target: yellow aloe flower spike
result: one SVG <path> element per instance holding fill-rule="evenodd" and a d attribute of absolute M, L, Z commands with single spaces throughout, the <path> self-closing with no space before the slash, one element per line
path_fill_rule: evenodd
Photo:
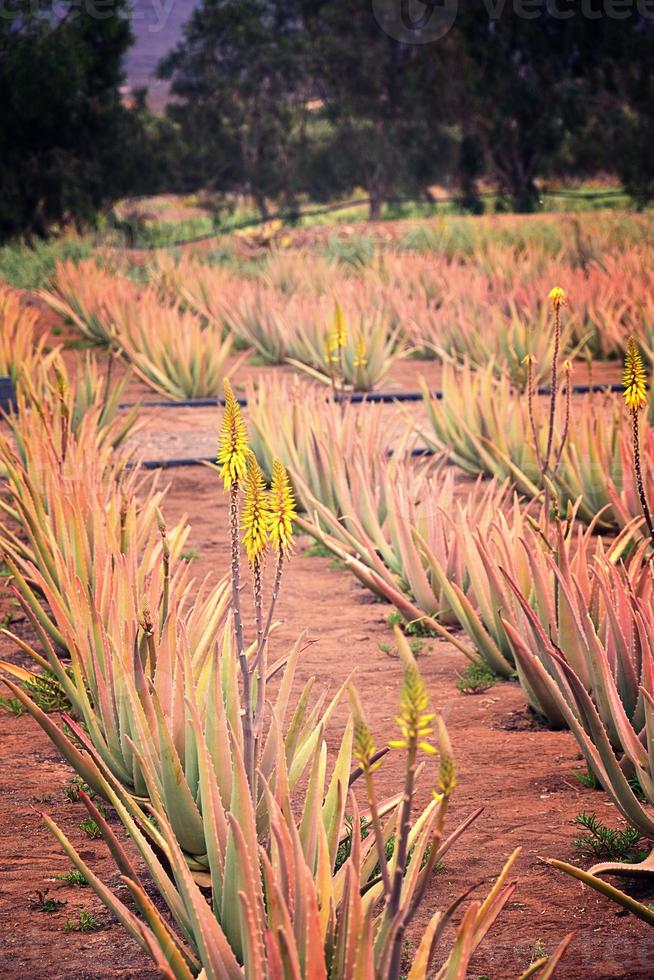
<path fill-rule="evenodd" d="M 560 287 L 554 287 L 549 294 L 549 299 L 550 305 L 553 310 L 559 310 L 561 306 L 565 305 L 567 302 L 566 292 Z"/>
<path fill-rule="evenodd" d="M 647 405 L 646 380 L 646 374 L 641 355 L 633 335 L 628 342 L 625 359 L 625 366 L 623 380 L 625 401 L 630 412 L 637 412 Z"/>
<path fill-rule="evenodd" d="M 354 722 L 352 755 L 364 773 L 371 773 L 377 770 L 382 764 L 381 758 L 374 762 L 377 750 L 374 738 L 364 718 L 356 691 L 350 687 L 350 697 Z"/>
<path fill-rule="evenodd" d="M 357 342 L 354 364 L 355 368 L 367 366 L 368 362 L 366 355 L 366 347 L 364 338 L 362 336 Z"/>
<path fill-rule="evenodd" d="M 246 475 L 247 467 L 248 440 L 247 431 L 240 407 L 234 395 L 230 382 L 226 379 L 224 383 L 225 405 L 217 457 L 217 461 L 221 466 L 220 475 L 224 482 L 225 489 L 229 490 Z"/>
<path fill-rule="evenodd" d="M 426 740 L 433 732 L 431 725 L 436 715 L 428 711 L 429 703 L 429 697 L 423 680 L 415 664 L 409 664 L 405 670 L 400 702 L 400 713 L 396 720 L 403 738 L 389 742 L 389 747 L 407 749 L 413 744 L 428 754 L 435 755 L 438 750 Z"/>
<path fill-rule="evenodd" d="M 345 347 L 346 339 L 346 331 L 345 320 L 341 306 L 337 301 L 335 305 L 333 328 L 333 342 L 335 349 L 340 349 Z"/>
<path fill-rule="evenodd" d="M 456 770 L 452 753 L 450 740 L 445 725 L 440 716 L 437 716 L 437 721 L 439 736 L 440 768 L 438 792 L 434 791 L 434 797 L 438 796 L 449 797 L 458 784 Z"/>
<path fill-rule="evenodd" d="M 291 550 L 293 539 L 293 521 L 296 516 L 294 497 L 289 478 L 285 468 L 278 458 L 273 463 L 271 488 L 269 502 L 270 511 L 269 524 L 269 531 L 270 539 L 275 550 L 281 555 L 285 555 Z"/>
<path fill-rule="evenodd" d="M 245 497 L 242 514 L 242 523 L 245 533 L 243 540 L 249 562 L 252 565 L 264 555 L 268 540 L 268 531 L 270 520 L 270 502 L 265 486 L 263 475 L 254 453 L 250 451 L 247 456 L 247 469 L 245 483 Z"/>

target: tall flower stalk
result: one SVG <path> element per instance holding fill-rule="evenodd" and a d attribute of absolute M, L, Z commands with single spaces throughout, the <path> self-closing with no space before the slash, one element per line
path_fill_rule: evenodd
<path fill-rule="evenodd" d="M 340 380 L 341 396 L 345 395 L 345 384 L 344 350 L 346 342 L 346 331 L 345 318 L 341 307 L 337 300 L 335 307 L 332 331 L 327 340 L 328 361 L 330 365 L 334 398 L 336 399 L 338 392 L 337 381 Z"/>
<path fill-rule="evenodd" d="M 544 462 L 544 475 L 548 472 L 552 453 L 559 385 L 558 373 L 561 341 L 561 307 L 567 303 L 565 291 L 560 287 L 554 287 L 549 294 L 549 302 L 554 314 L 554 347 L 552 365 L 550 404 L 547 445 Z"/>
<path fill-rule="evenodd" d="M 232 610 L 237 651 L 243 687 L 243 757 L 253 800 L 257 797 L 257 773 L 261 728 L 265 703 L 267 661 L 266 652 L 281 584 L 284 563 L 292 549 L 293 537 L 293 521 L 296 516 L 293 494 L 285 468 L 277 458 L 273 463 L 271 489 L 267 491 L 262 471 L 248 443 L 248 435 L 239 405 L 227 380 L 225 386 L 225 408 L 220 439 L 218 462 L 225 489 L 230 493 L 230 519 Z M 253 580 L 253 594 L 257 640 L 249 657 L 245 644 L 241 603 L 240 547 L 242 543 L 245 549 Z M 268 549 L 275 554 L 275 571 L 271 597 L 267 615 L 264 611 L 263 570 Z M 240 489 L 245 491 L 242 512 L 239 505 Z"/>
<path fill-rule="evenodd" d="M 434 797 L 440 804 L 433 832 L 433 844 L 426 857 L 425 872 L 422 881 L 421 897 L 433 870 L 446 816 L 448 799 L 456 784 L 455 768 L 448 740 L 441 719 L 430 709 L 428 692 L 405 638 L 397 625 L 394 630 L 399 652 L 405 665 L 404 678 L 400 700 L 400 712 L 396 720 L 400 733 L 400 738 L 390 741 L 389 748 L 404 750 L 406 754 L 405 784 L 397 823 L 396 848 L 386 909 L 389 922 L 394 930 L 393 943 L 388 972 L 388 978 L 399 978 L 404 937 L 420 901 L 417 893 L 408 907 L 403 907 L 402 890 L 409 850 L 412 812 L 420 754 L 431 756 L 440 753 L 440 779 Z M 437 726 L 440 744 L 438 748 L 431 743 L 435 722 Z"/>
<path fill-rule="evenodd" d="M 257 703 L 254 724 L 254 744 L 255 758 L 258 749 L 266 686 L 266 652 L 274 614 L 280 591 L 284 564 L 292 550 L 293 540 L 293 521 L 296 517 L 295 504 L 288 474 L 279 459 L 275 458 L 273 462 L 271 487 L 266 499 L 265 510 L 267 525 L 266 532 L 268 541 L 275 557 L 275 571 L 268 614 L 262 629 L 258 634 L 257 648 L 254 668 L 257 672 Z"/>
<path fill-rule="evenodd" d="M 231 554 L 232 612 L 237 650 L 243 685 L 244 712 L 243 717 L 244 757 L 252 763 L 254 757 L 253 744 L 251 679 L 245 648 L 241 606 L 239 508 L 239 487 L 247 472 L 248 442 L 246 426 L 230 383 L 226 379 L 224 383 L 225 406 L 217 458 L 224 487 L 230 496 L 229 521 Z M 250 788 L 254 789 L 254 772 L 252 768 L 247 770 Z"/>
<path fill-rule="evenodd" d="M 558 404 L 560 393 L 559 363 L 561 355 L 562 330 L 561 325 L 561 309 L 567 302 L 566 292 L 560 287 L 554 287 L 547 298 L 554 317 L 554 339 L 550 391 L 550 401 L 546 445 L 544 456 L 541 450 L 538 427 L 535 412 L 535 385 L 534 356 L 530 353 L 524 359 L 527 369 L 527 387 L 528 413 L 538 468 L 540 472 L 545 498 L 545 512 L 549 520 L 552 479 L 560 463 L 568 436 L 571 410 L 571 363 L 567 359 L 563 366 L 566 376 L 566 396 L 564 422 L 558 449 L 554 447 Z"/>
<path fill-rule="evenodd" d="M 625 401 L 632 421 L 633 450 L 634 466 L 638 491 L 643 513 L 652 542 L 654 543 L 654 526 L 645 490 L 641 464 L 639 415 L 641 411 L 647 405 L 646 382 L 646 375 L 641 354 L 633 335 L 628 342 L 625 358 L 625 367 L 623 379 Z"/>

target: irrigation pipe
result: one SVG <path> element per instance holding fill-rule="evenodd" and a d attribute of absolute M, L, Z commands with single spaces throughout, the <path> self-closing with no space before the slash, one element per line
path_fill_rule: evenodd
<path fill-rule="evenodd" d="M 356 392 L 337 395 L 337 402 L 342 400 L 353 404 L 385 404 L 419 402 L 424 398 L 421 392 Z M 122 410 L 128 410 L 139 406 L 143 408 L 199 408 L 224 407 L 224 399 L 218 398 L 199 398 L 179 401 L 169 400 L 130 402 L 121 403 L 118 407 Z M 578 395 L 600 393 L 622 393 L 624 389 L 622 384 L 576 385 L 572 387 L 572 394 Z M 551 389 L 548 385 L 537 389 L 537 395 L 547 396 L 551 394 Z M 439 391 L 430 392 L 430 397 L 436 400 L 443 400 L 443 393 Z M 238 402 L 241 407 L 247 407 L 247 400 L 239 397 Z"/>
<path fill-rule="evenodd" d="M 199 466 L 203 466 L 209 464 L 215 464 L 216 460 L 215 457 L 181 457 L 172 459 L 158 460 L 149 460 L 128 464 L 129 468 L 138 468 L 146 470 L 181 468 Z M 410 455 L 415 458 L 427 458 L 437 455 L 436 451 L 432 450 L 427 447 L 418 447 L 411 450 Z M 389 448 L 386 454 L 389 458 L 393 456 L 394 450 Z"/>

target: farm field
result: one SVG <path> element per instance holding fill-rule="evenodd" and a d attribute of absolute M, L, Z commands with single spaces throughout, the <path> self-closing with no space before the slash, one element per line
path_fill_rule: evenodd
<path fill-rule="evenodd" d="M 0 658 L 6 685 L 0 712 L 0 963 L 3 977 L 314 977 L 318 978 L 650 978 L 654 941 L 654 580 L 650 507 L 654 506 L 654 399 L 647 398 L 654 361 L 653 216 L 614 212 L 571 216 L 458 218 L 296 231 L 274 227 L 175 253 L 106 250 L 61 262 L 38 290 L 0 290 L 0 372 L 16 383 L 17 405 L 0 428 L 1 503 Z"/>

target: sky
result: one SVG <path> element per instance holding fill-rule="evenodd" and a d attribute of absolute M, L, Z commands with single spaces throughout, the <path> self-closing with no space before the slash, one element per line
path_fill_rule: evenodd
<path fill-rule="evenodd" d="M 188 19 L 198 0 L 132 0 L 133 11 L 132 26 L 135 39 L 135 43 L 128 53 L 126 66 L 127 70 L 127 86 L 130 90 L 136 87 L 148 86 L 150 93 L 149 103 L 152 109 L 160 109 L 167 97 L 168 87 L 166 83 L 153 78 L 156 67 L 161 58 L 173 48 L 180 37 L 182 26 Z"/>

